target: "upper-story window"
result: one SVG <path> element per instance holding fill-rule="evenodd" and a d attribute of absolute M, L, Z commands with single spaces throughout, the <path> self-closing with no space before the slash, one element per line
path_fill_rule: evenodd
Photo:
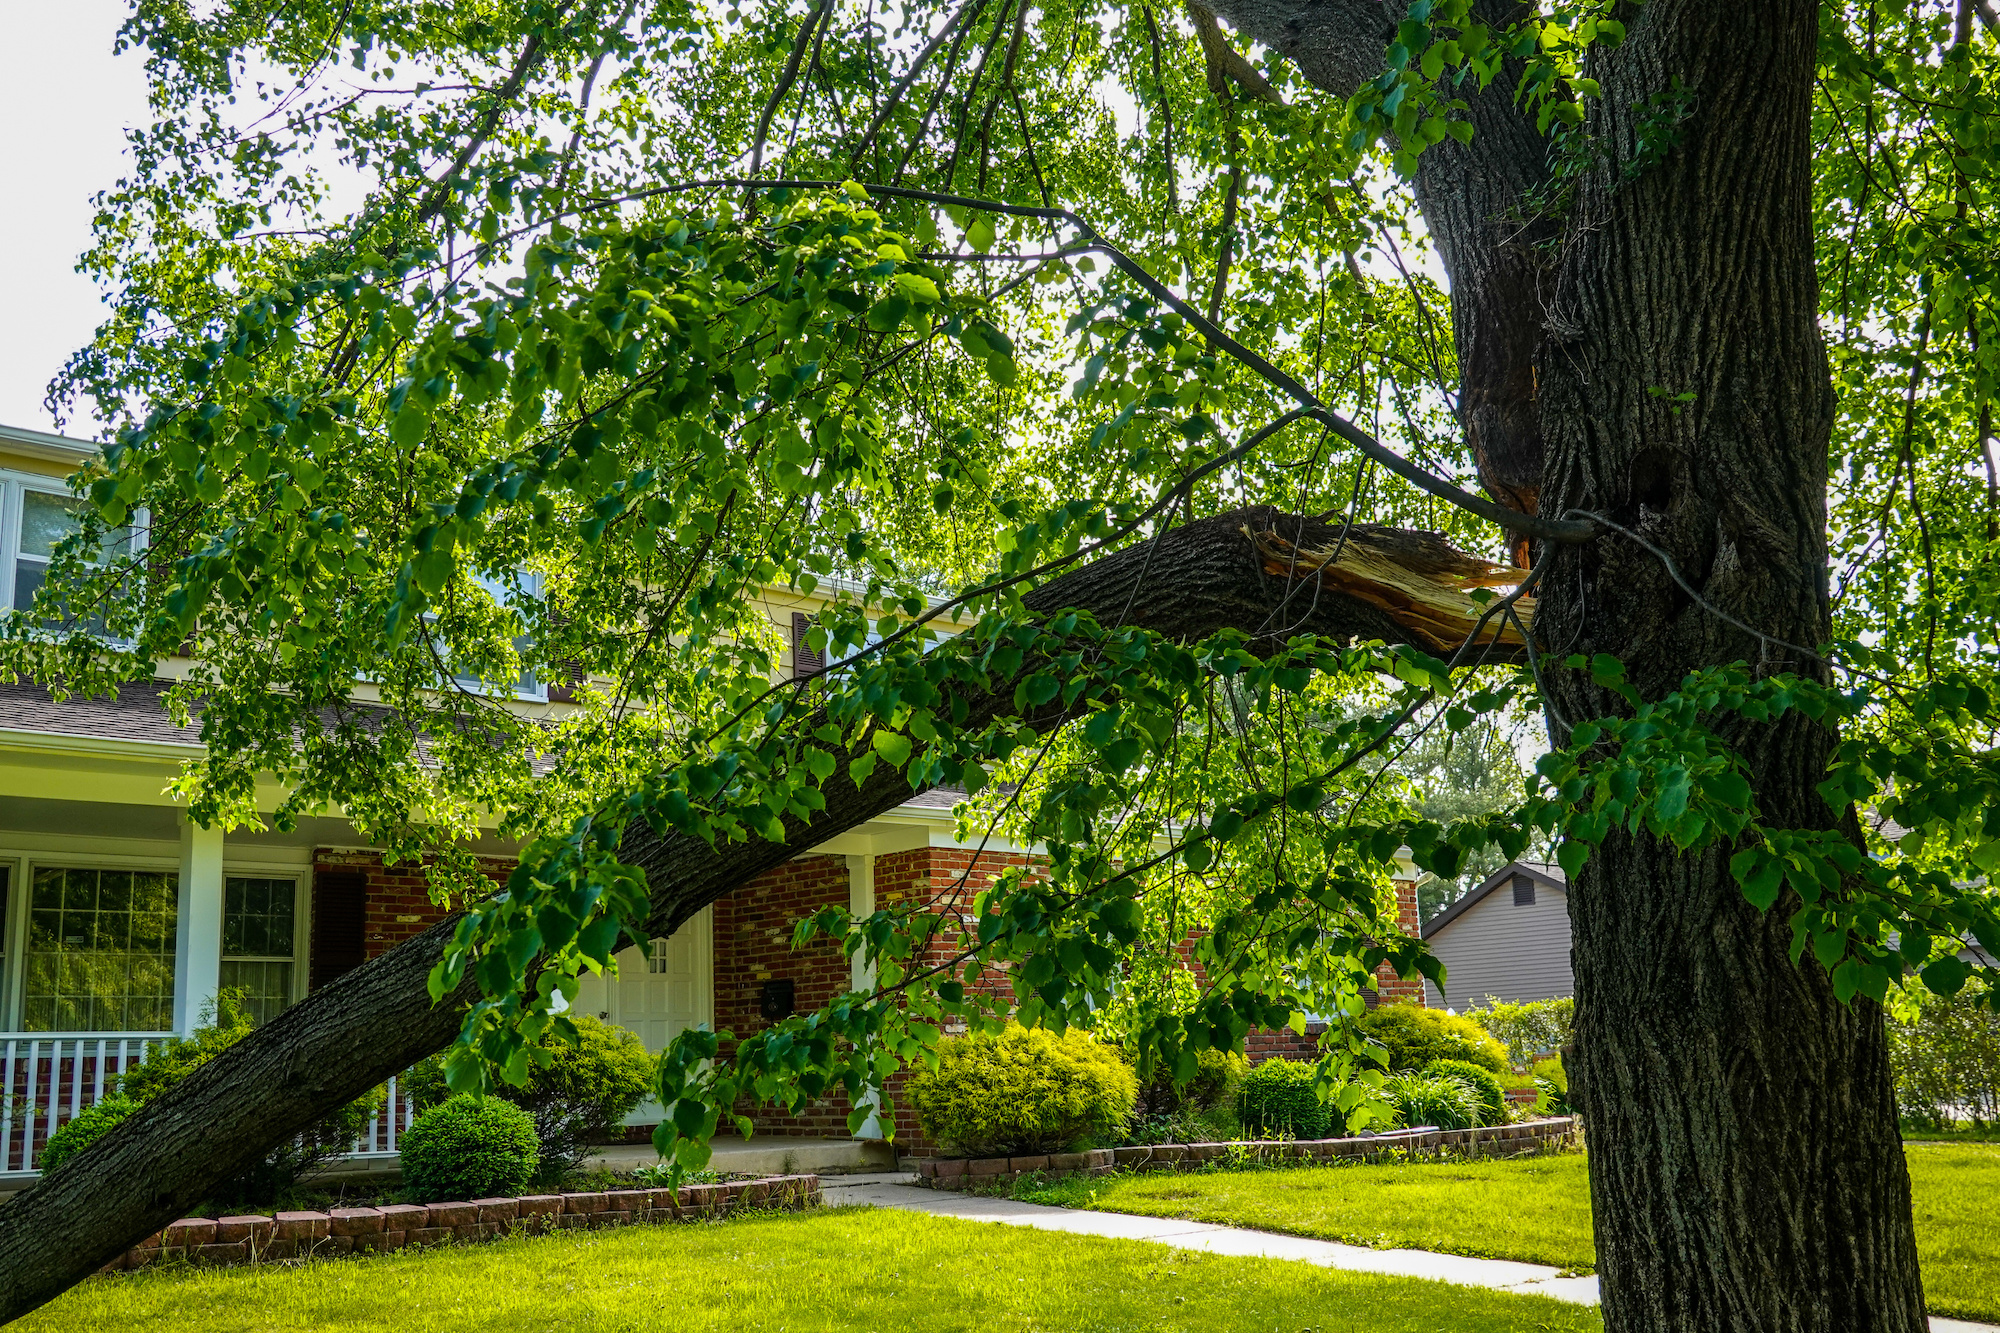
<path fill-rule="evenodd" d="M 515 608 L 525 600 L 535 600 L 541 596 L 540 574 L 525 570 L 516 572 L 513 585 L 500 577 L 474 572 L 473 581 L 502 608 Z M 486 680 L 477 670 L 454 674 L 455 681 L 466 688 L 490 693 L 511 694 L 518 698 L 544 701 L 547 697 L 546 683 L 538 680 L 533 672 L 524 669 L 518 677 L 504 681 Z M 515 636 L 513 642 L 516 652 L 525 656 L 531 641 L 523 632 Z"/>
<path fill-rule="evenodd" d="M 0 471 L 0 607 L 26 613 L 33 607 L 35 596 L 46 581 L 57 545 L 80 530 L 85 504 L 54 479 Z M 127 526 L 105 536 L 100 559 L 107 562 L 126 558 L 143 543 L 142 529 Z M 92 615 L 90 621 L 101 624 L 101 616 Z"/>

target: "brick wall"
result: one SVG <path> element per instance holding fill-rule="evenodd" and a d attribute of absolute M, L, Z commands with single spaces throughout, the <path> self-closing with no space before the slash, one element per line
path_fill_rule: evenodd
<path fill-rule="evenodd" d="M 796 922 L 827 905 L 848 906 L 851 885 L 845 856 L 812 854 L 786 863 L 741 886 L 714 904 L 714 971 L 716 1028 L 744 1039 L 771 1026 L 759 1010 L 766 982 L 790 980 L 793 984 L 795 1012 L 812 1013 L 851 988 L 851 965 L 839 945 L 821 936 L 800 951 L 791 947 Z M 844 1094 L 822 1099 L 795 1116 L 745 1098 L 736 1109 L 751 1118 L 758 1134 L 846 1137 L 847 1098 Z"/>
<path fill-rule="evenodd" d="M 379 852 L 317 848 L 314 853 L 314 873 L 324 869 L 361 870 L 367 877 L 365 929 L 366 957 L 372 959 L 428 928 L 446 915 L 446 910 L 431 901 L 428 876 L 422 864 L 410 863 L 387 866 Z M 515 865 L 513 861 L 481 857 L 479 867 L 497 886 L 503 884 Z"/>
<path fill-rule="evenodd" d="M 845 856 L 808 856 L 794 860 L 739 888 L 715 905 L 715 971 L 717 1028 L 745 1038 L 768 1027 L 758 1008 L 765 981 L 792 979 L 797 1012 L 810 1012 L 851 989 L 851 962 L 837 945 L 822 938 L 795 952 L 790 946 L 796 921 L 825 905 L 849 905 L 850 883 Z M 877 856 L 873 867 L 876 907 L 917 906 L 970 916 L 974 896 L 1007 866 L 1033 864 L 1024 855 L 921 848 Z M 795 1114 L 739 1102 L 738 1112 L 749 1116 L 759 1135 L 847 1137 L 850 1102 L 844 1090 L 823 1098 Z M 930 1150 L 902 1093 L 906 1075 L 898 1073 L 887 1084 L 895 1109 L 897 1144 L 903 1152 Z M 925 959 L 940 963 L 954 954 L 956 932 L 947 924 L 922 952 Z M 987 993 L 1012 996 L 1005 972 L 989 968 L 975 984 Z"/>
<path fill-rule="evenodd" d="M 1328 1026 L 1323 1023 L 1308 1023 L 1303 1034 L 1288 1029 L 1254 1030 L 1245 1036 L 1245 1055 L 1252 1065 L 1273 1058 L 1286 1058 L 1308 1062 L 1318 1059 L 1320 1038 Z M 1421 979 L 1406 981 L 1398 977 L 1391 966 L 1385 963 L 1377 968 L 1378 991 L 1366 997 L 1371 1007 L 1379 1003 L 1409 1002 L 1421 1006 L 1427 1004 Z M 1397 898 L 1399 927 L 1408 935 L 1419 935 L 1421 927 L 1415 880 L 1398 879 L 1392 882 Z"/>

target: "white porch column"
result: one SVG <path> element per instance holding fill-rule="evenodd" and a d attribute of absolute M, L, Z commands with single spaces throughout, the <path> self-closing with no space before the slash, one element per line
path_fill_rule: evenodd
<path fill-rule="evenodd" d="M 224 834 L 220 828 L 198 828 L 183 811 L 180 820 L 180 856 L 174 1014 L 175 1031 L 186 1035 L 198 1024 L 205 1008 L 212 1004 L 218 990 L 222 947 Z"/>
<path fill-rule="evenodd" d="M 849 886 L 849 911 L 856 918 L 864 918 L 875 913 L 874 855 L 846 855 Z M 875 984 L 876 972 L 873 962 L 867 959 L 864 952 L 858 951 L 851 959 L 851 989 L 859 991 L 870 988 Z"/>
<path fill-rule="evenodd" d="M 845 856 L 849 885 L 849 912 L 857 918 L 869 917 L 876 910 L 874 877 L 875 859 L 873 854 Z M 876 967 L 863 951 L 857 951 L 851 960 L 851 989 L 859 991 L 872 989 L 876 982 Z M 856 1134 L 858 1138 L 879 1140 L 886 1137 L 878 1115 L 872 1113 Z M 863 1096 L 863 1102 L 872 1107 L 879 1107 L 880 1089 L 871 1085 Z"/>

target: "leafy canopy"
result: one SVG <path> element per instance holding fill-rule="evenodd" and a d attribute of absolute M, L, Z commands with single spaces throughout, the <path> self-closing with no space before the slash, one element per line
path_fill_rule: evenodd
<path fill-rule="evenodd" d="M 2000 946 L 1988 875 L 2000 861 L 1993 718 L 1994 357 L 1994 37 L 1908 3 L 1826 5 L 1816 130 L 1823 302 L 1841 402 L 1832 469 L 1837 638 L 1807 677 L 1722 666 L 1644 700 L 1610 658 L 1494 668 L 1473 644 L 1455 656 L 1293 637 L 1281 623 L 1184 645 L 1076 615 L 1030 616 L 1021 594 L 1075 560 L 1248 501 L 1438 530 L 1464 548 L 1499 552 L 1496 531 L 1451 497 L 1474 477 L 1451 407 L 1457 369 L 1403 177 L 1430 146 L 1467 136 L 1456 103 L 1510 59 L 1558 170 L 1544 213 L 1608 151 L 1593 135 L 1592 53 L 1624 37 L 1605 5 L 1562 6 L 1492 31 L 1460 0 L 1411 4 L 1377 79 L 1343 102 L 1310 88 L 1276 56 L 1235 54 L 1207 12 L 986 0 L 692 6 L 677 0 L 517 5 L 139 1 L 121 39 L 146 50 L 157 120 L 133 133 L 134 173 L 104 193 L 87 268 L 106 285 L 111 314 L 51 391 L 122 425 L 102 464 L 79 477 L 92 528 L 64 547 L 34 615 L 9 622 L 0 667 L 85 691 L 142 674 L 192 640 L 194 669 L 168 696 L 208 743 L 178 782 L 197 818 L 236 825 L 338 808 L 400 856 L 433 856 L 436 892 L 470 904 L 434 991 L 475 984 L 451 1083 L 524 1082 L 579 978 L 649 931 L 653 887 L 617 856 L 628 826 L 715 843 L 774 837 L 880 766 L 973 794 L 965 816 L 1048 848 L 1047 873 L 961 889 L 954 912 L 827 910 L 801 924 L 875 960 L 880 985 L 722 1051 L 714 1034 L 685 1034 L 659 1064 L 663 1146 L 691 1168 L 740 1094 L 792 1104 L 926 1060 L 946 1023 L 1084 1025 L 1115 1006 L 1144 1073 L 1311 1014 L 1359 1016 L 1376 967 L 1438 974 L 1419 945 L 1395 933 L 1384 870 L 1401 844 L 1438 877 L 1557 838 L 1571 872 L 1613 828 L 1729 848 L 1749 901 L 1790 915 L 1801 960 L 1878 999 L 1907 965 L 1945 993 L 1964 983 L 1963 941 Z M 1427 821 L 1382 768 L 1417 742 L 1540 705 L 1542 677 L 1568 669 L 1625 692 L 1625 712 L 1574 726 L 1507 809 Z M 1792 710 L 1845 729 L 1821 828 L 1767 825 L 1729 737 Z M 758 598 L 771 585 L 827 595 L 809 634 L 839 665 L 812 690 L 770 684 L 779 650 Z M 1635 172 L 1672 151 L 1701 94 L 1670 80 L 1650 101 Z M 524 845 L 505 893 L 482 899 L 464 840 L 487 820 Z M 513 706 L 519 683 L 587 673 L 573 712 Z M 1340 1024 L 1321 1072 L 1350 1070 L 1362 1038 Z M 144 546 L 105 558 L 102 531 L 144 521 Z M 255 808 L 260 774 L 286 784 L 274 815 Z M 967 701 L 998 690 L 1012 706 L 974 722 Z M 1200 981 L 1170 958 L 1191 935 Z"/>

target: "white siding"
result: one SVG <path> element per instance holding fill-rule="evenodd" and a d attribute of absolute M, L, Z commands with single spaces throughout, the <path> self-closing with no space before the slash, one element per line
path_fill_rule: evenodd
<path fill-rule="evenodd" d="M 1503 883 L 1428 940 L 1429 948 L 1446 967 L 1446 992 L 1442 997 L 1433 983 L 1425 982 L 1428 1005 L 1449 1007 L 1460 1012 L 1492 995 L 1509 1002 L 1565 997 L 1575 993 L 1570 957 L 1571 939 L 1565 892 L 1546 883 L 1537 883 L 1535 903 L 1517 907 L 1511 884 Z"/>

